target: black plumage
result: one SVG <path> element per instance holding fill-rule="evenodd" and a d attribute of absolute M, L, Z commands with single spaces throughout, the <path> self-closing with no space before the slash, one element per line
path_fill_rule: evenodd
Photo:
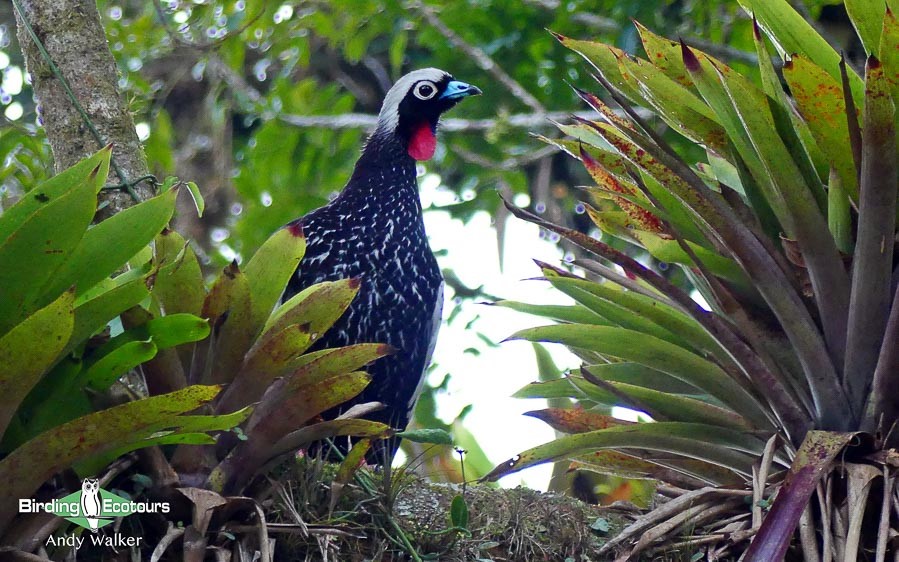
<path fill-rule="evenodd" d="M 397 352 L 368 366 L 373 381 L 357 398 L 325 414 L 325 418 L 334 418 L 354 404 L 379 400 L 387 407 L 366 417 L 402 429 L 406 428 L 432 354 L 441 318 L 443 278 L 427 240 L 416 178 L 416 161 L 432 157 L 439 116 L 465 97 L 481 93 L 477 88 L 454 80 L 452 76 L 438 69 L 422 69 L 403 76 L 386 95 L 375 132 L 370 136 L 344 190 L 331 202 L 290 224 L 301 224 L 307 243 L 306 253 L 285 293 L 284 300 L 315 283 L 357 277 L 361 288 L 347 311 L 315 345 L 319 349 L 362 343 L 388 343 Z M 391 457 L 397 446 L 395 442 L 386 448 Z"/>

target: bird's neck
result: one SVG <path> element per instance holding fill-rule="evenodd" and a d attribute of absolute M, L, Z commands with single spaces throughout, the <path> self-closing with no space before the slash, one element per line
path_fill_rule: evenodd
<path fill-rule="evenodd" d="M 369 197 L 394 199 L 398 197 L 405 198 L 410 197 L 418 200 L 417 174 L 415 160 L 409 155 L 403 142 L 394 135 L 375 131 L 366 143 L 362 153 L 356 164 L 350 180 L 345 190 Z"/>

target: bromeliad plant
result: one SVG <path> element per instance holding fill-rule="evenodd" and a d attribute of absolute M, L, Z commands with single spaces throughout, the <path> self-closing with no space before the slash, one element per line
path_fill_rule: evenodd
<path fill-rule="evenodd" d="M 783 0 L 740 0 L 754 19 L 760 81 L 754 82 L 705 53 L 655 35 L 637 24 L 647 58 L 635 58 L 612 46 L 556 36 L 595 67 L 595 77 L 624 113 L 613 112 L 596 94 L 577 92 L 603 117 L 560 127 L 574 140 L 551 141 L 581 161 L 597 185 L 587 189 L 590 216 L 603 234 L 626 241 L 661 261 L 680 265 L 709 308 L 660 274 L 602 241 L 509 205 L 514 214 L 560 234 L 599 258 L 575 261 L 582 269 L 605 280 L 599 283 L 541 263 L 546 280 L 576 301 L 574 306 L 537 308 L 519 302 L 505 305 L 554 318 L 558 324 L 518 332 L 514 338 L 565 344 L 585 361 L 581 371 L 560 379 L 528 385 L 518 396 L 577 398 L 581 410 L 543 412 L 541 417 L 569 435 L 527 451 L 495 469 L 490 479 L 546 461 L 571 459 L 577 467 L 653 478 L 679 485 L 679 497 L 638 520 L 606 546 L 606 550 L 636 542 L 625 557 L 648 549 L 669 548 L 674 534 L 685 529 L 706 547 L 709 558 L 749 548 L 745 561 L 782 560 L 799 525 L 799 547 L 806 560 L 854 560 L 861 547 L 882 561 L 892 549 L 899 498 L 895 485 L 899 368 L 899 299 L 895 253 L 897 202 L 896 102 L 899 96 L 899 4 L 847 1 L 846 7 L 869 55 L 863 71 L 856 72 Z M 670 128 L 706 151 L 706 161 L 690 166 L 634 108 L 649 109 Z M 619 405 L 647 413 L 654 422 L 630 424 L 589 411 Z M 777 69 L 762 32 L 776 49 L 783 66 Z"/>
<path fill-rule="evenodd" d="M 317 284 L 279 306 L 280 294 L 303 255 L 306 243 L 299 229 L 283 229 L 272 236 L 243 267 L 233 263 L 207 288 L 196 256 L 183 238 L 166 228 L 175 208 L 176 182 L 167 182 L 159 195 L 93 225 L 98 195 L 108 173 L 109 147 L 33 189 L 0 216 L 0 481 L 0 545 L 30 551 L 44 544 L 49 533 L 63 533 L 65 520 L 42 514 L 17 514 L 18 499 L 40 496 L 44 499 L 65 496 L 82 477 L 99 475 L 103 485 L 122 486 L 122 492 L 135 494 L 128 482 L 141 482 L 140 492 L 178 504 L 195 522 L 183 549 L 204 552 L 212 508 L 255 512 L 253 503 L 228 497 L 245 494 L 265 467 L 307 443 L 336 435 L 387 436 L 389 427 L 365 420 L 345 419 L 307 424 L 322 412 L 357 395 L 369 381 L 361 367 L 391 351 L 387 346 L 371 344 L 306 352 L 345 310 L 359 286 L 355 280 Z M 268 552 L 252 535 L 250 551 Z"/>

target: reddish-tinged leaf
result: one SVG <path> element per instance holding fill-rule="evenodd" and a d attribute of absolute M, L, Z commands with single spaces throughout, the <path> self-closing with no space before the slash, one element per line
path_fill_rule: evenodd
<path fill-rule="evenodd" d="M 204 301 L 201 311 L 201 316 L 209 320 L 212 325 L 216 325 L 218 319 L 232 308 L 232 293 L 249 294 L 248 286 L 245 290 L 236 290 L 232 285 L 246 285 L 246 281 L 236 261 L 234 261 L 224 268 L 222 272 L 212 285 Z M 238 277 L 243 278 L 237 281 Z"/>
<path fill-rule="evenodd" d="M 650 103 L 664 121 L 681 134 L 719 154 L 726 154 L 728 150 L 727 138 L 715 112 L 695 94 L 679 85 L 650 64 L 640 59 L 633 59 L 625 56 L 618 59 L 622 69 L 622 74 L 632 76 L 639 84 L 639 91 Z"/>
<path fill-rule="evenodd" d="M 238 489 L 262 467 L 271 457 L 276 443 L 317 415 L 354 397 L 371 381 L 368 374 L 356 371 L 323 378 L 317 377 L 305 377 L 295 374 L 279 379 L 268 388 L 247 424 L 246 433 L 249 439 L 240 442 L 226 459 L 209 475 L 208 484 L 213 490 L 231 493 Z"/>
<path fill-rule="evenodd" d="M 580 152 L 580 158 L 588 172 L 600 187 L 613 192 L 624 194 L 644 200 L 641 192 L 631 185 L 624 184 L 607 171 L 582 148 Z M 664 237 L 668 237 L 661 222 L 656 215 L 645 208 L 630 202 L 623 198 L 617 197 L 616 202 L 621 208 L 636 224 L 639 229 L 657 233 Z"/>
<path fill-rule="evenodd" d="M 295 363 L 300 357 L 312 344 L 315 340 L 307 325 L 298 325 L 294 324 L 267 338 L 263 344 L 254 347 L 247 355 L 241 370 L 241 377 L 252 376 L 259 377 L 269 380 L 282 376 L 296 369 Z"/>
<path fill-rule="evenodd" d="M 392 428 L 385 424 L 363 419 L 335 419 L 312 424 L 290 433 L 280 440 L 273 448 L 272 455 L 277 456 L 298 449 L 316 441 L 341 436 L 348 436 L 367 437 L 376 439 L 390 437 L 393 433 Z"/>
<path fill-rule="evenodd" d="M 289 376 L 292 388 L 312 384 L 335 375 L 356 370 L 379 358 L 395 352 L 390 346 L 382 344 L 357 344 L 357 345 L 323 350 L 303 355 L 289 362 L 295 369 Z M 276 377 L 284 374 L 282 370 L 284 364 L 278 364 L 274 370 L 243 370 L 223 394 L 216 408 L 219 413 L 229 412 L 259 399 Z M 302 336 L 298 333 L 297 338 L 301 340 Z"/>
<path fill-rule="evenodd" d="M 593 159 L 597 161 L 609 172 L 621 181 L 628 178 L 628 163 L 622 156 L 615 152 L 594 146 L 585 139 L 581 139 L 578 134 L 587 134 L 607 145 L 595 132 L 594 127 L 586 124 L 593 122 L 586 120 L 578 120 L 574 125 L 568 125 L 556 124 L 560 131 L 573 137 L 577 140 L 563 139 L 549 139 L 538 135 L 537 139 L 556 146 L 574 158 L 580 160 L 581 151 L 587 151 Z"/>
<path fill-rule="evenodd" d="M 627 453 L 613 450 L 602 450 L 584 455 L 573 460 L 569 466 L 570 470 L 578 469 L 628 478 L 649 478 L 688 488 L 694 488 L 705 484 L 720 485 L 729 484 L 738 485 L 744 482 L 731 471 L 713 464 L 674 455 L 669 455 L 656 451 L 642 451 L 628 448 Z"/>
<path fill-rule="evenodd" d="M 662 478 L 657 478 L 654 473 L 661 470 L 659 466 L 626 453 L 614 450 L 601 450 L 586 454 L 571 461 L 568 470 L 589 470 L 594 472 L 628 478 L 656 478 L 660 480 L 666 480 Z"/>
<path fill-rule="evenodd" d="M 603 123 L 594 123 L 594 131 L 610 144 L 626 159 L 654 178 L 687 204 L 693 212 L 707 218 L 711 217 L 714 213 L 710 206 L 700 197 L 695 194 L 690 186 L 680 177 L 632 141 L 624 136 L 610 125 Z"/>
<path fill-rule="evenodd" d="M 630 257 L 604 243 L 578 231 L 560 226 L 519 208 L 504 198 L 503 203 L 517 217 L 539 225 L 564 236 L 584 249 L 621 266 L 626 274 L 635 275 L 669 297 L 698 322 L 740 363 L 752 378 L 771 391 L 769 398 L 791 434 L 804 434 L 808 421 L 807 417 L 792 400 L 782 382 L 771 373 L 757 355 L 725 324 L 719 318 L 704 311 L 681 289 Z M 761 278 L 767 288 L 776 288 L 780 297 L 774 308 L 782 312 L 786 309 L 798 311 L 801 317 L 792 319 L 793 324 L 790 328 L 797 330 L 811 321 L 804 306 L 797 301 L 798 295 L 783 294 L 783 287 L 790 285 L 781 272 L 764 269 L 767 273 Z M 757 274 L 765 264 L 761 248 L 753 248 L 753 242 L 758 243 L 758 238 L 747 238 L 748 233 L 730 232 L 733 237 L 751 254 Z M 813 364 L 820 363 L 822 358 L 817 356 L 805 356 Z M 776 263 L 771 260 L 771 267 L 777 268 Z M 780 317 L 784 323 L 788 317 Z"/>
<path fill-rule="evenodd" d="M 797 452 L 796 456 L 773 505 L 752 542 L 745 558 L 745 562 L 767 562 L 783 559 L 789 546 L 800 518 L 817 486 L 819 481 L 829 468 L 835 457 L 840 453 L 853 437 L 854 433 L 837 433 L 821 431 L 810 431 Z"/>
<path fill-rule="evenodd" d="M 596 95 L 581 89 L 573 87 L 578 96 L 599 113 L 611 123 L 621 129 L 626 129 L 635 130 L 631 122 L 623 118 L 604 102 Z"/>
<path fill-rule="evenodd" d="M 213 335 L 209 342 L 199 347 L 198 353 L 208 345 L 214 345 L 213 364 L 208 366 L 202 380 L 206 381 L 229 382 L 233 379 L 254 339 L 255 335 L 252 325 L 253 319 L 249 281 L 235 262 L 225 267 L 219 277 L 213 284 L 204 302 L 202 316 L 208 319 L 213 329 Z"/>
<path fill-rule="evenodd" d="M 849 297 L 849 280 L 833 238 L 813 193 L 821 186 L 809 185 L 777 130 L 766 96 L 743 76 L 715 67 L 701 75 L 697 74 L 697 84 L 717 81 L 723 88 L 727 98 L 719 100 L 721 106 L 729 105 L 739 118 L 739 126 L 751 145 L 740 152 L 744 155 L 756 154 L 762 167 L 752 172 L 772 207 L 781 205 L 778 216 L 787 234 L 797 239 L 806 261 L 827 345 L 825 356 L 813 358 L 820 365 L 816 371 L 806 373 L 811 380 L 814 399 L 820 403 L 832 402 L 827 412 L 818 412 L 821 418 L 834 416 L 847 405 L 840 401 L 842 391 L 837 384 L 838 374 L 833 365 L 842 361 L 845 344 L 845 328 Z M 759 288 L 773 309 L 777 299 L 788 296 L 781 286 L 776 295 L 758 282 Z M 792 334 L 783 316 L 779 315 L 792 340 L 798 335 L 817 347 L 816 339 L 820 338 L 818 329 L 804 334 Z M 845 424 L 848 418 L 837 418 L 836 424 Z M 828 427 L 840 427 L 828 421 L 824 425 Z M 832 360 L 826 364 L 821 359 Z"/>
<path fill-rule="evenodd" d="M 833 77 L 839 79 L 840 75 L 839 65 L 841 57 L 827 41 L 785 0 L 739 0 L 741 6 L 755 18 L 768 36 L 784 60 L 796 53 L 806 56 L 817 65 L 821 67 Z M 849 75 L 852 92 L 858 106 L 861 107 L 864 89 L 864 85 L 858 74 L 851 70 Z"/>
<path fill-rule="evenodd" d="M 632 422 L 621 420 L 608 415 L 601 414 L 578 408 L 547 408 L 547 409 L 525 412 L 525 415 L 539 419 L 558 431 L 570 434 L 581 433 L 615 426 L 632 424 Z"/>

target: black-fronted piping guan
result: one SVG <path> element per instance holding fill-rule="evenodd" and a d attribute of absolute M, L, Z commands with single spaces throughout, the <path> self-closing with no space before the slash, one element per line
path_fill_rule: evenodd
<path fill-rule="evenodd" d="M 426 236 L 416 176 L 416 162 L 429 160 L 435 152 L 439 116 L 466 97 L 482 93 L 477 87 L 454 79 L 449 73 L 431 67 L 407 73 L 387 92 L 373 133 L 369 136 L 347 185 L 334 200 L 289 224 L 301 227 L 307 242 L 306 253 L 285 292 L 285 300 L 315 283 L 352 278 L 360 280 L 359 292 L 343 316 L 317 341 L 314 350 L 363 343 L 388 343 L 396 352 L 373 363 L 367 369 L 373 380 L 358 397 L 324 414 L 329 420 L 355 404 L 379 400 L 386 407 L 365 417 L 402 430 L 407 426 L 434 349 L 443 306 L 443 278 Z M 395 440 L 377 448 L 392 457 L 399 443 Z"/>

